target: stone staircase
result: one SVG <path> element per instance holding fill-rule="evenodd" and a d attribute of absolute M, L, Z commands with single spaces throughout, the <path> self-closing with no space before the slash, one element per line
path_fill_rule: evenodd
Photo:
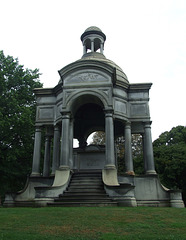
<path fill-rule="evenodd" d="M 48 206 L 117 206 L 117 202 L 113 201 L 106 193 L 104 189 L 104 185 L 102 179 L 102 173 L 100 172 L 79 172 L 73 174 L 71 180 L 67 189 L 62 195 L 59 195 L 59 197 L 55 199 L 53 203 L 48 203 Z"/>

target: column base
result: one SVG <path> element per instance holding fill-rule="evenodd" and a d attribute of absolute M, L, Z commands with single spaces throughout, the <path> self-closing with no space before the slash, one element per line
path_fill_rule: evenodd
<path fill-rule="evenodd" d="M 66 165 L 60 165 L 59 169 L 57 169 L 62 171 L 65 170 L 70 170 L 70 167 Z"/>
<path fill-rule="evenodd" d="M 116 168 L 117 167 L 113 164 L 109 164 L 105 165 L 104 169 L 107 170 L 115 170 Z"/>
<path fill-rule="evenodd" d="M 41 177 L 41 174 L 36 172 L 32 172 L 30 176 L 31 177 Z"/>
<path fill-rule="evenodd" d="M 145 174 L 148 175 L 157 175 L 156 171 L 154 170 L 147 170 Z"/>
<path fill-rule="evenodd" d="M 125 172 L 125 174 L 134 176 L 135 175 L 134 171 L 129 171 Z"/>

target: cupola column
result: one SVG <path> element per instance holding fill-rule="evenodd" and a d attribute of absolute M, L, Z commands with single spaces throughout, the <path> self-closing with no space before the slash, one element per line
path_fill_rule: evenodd
<path fill-rule="evenodd" d="M 100 46 L 100 53 L 103 54 L 104 46 L 103 48 L 103 43 L 101 41 Z"/>
<path fill-rule="evenodd" d="M 83 55 L 87 53 L 86 46 L 84 42 L 83 49 Z"/>
<path fill-rule="evenodd" d="M 114 142 L 114 131 L 113 114 L 113 110 L 112 110 L 108 109 L 110 110 L 105 110 L 105 127 L 106 145 L 106 163 L 105 168 L 116 168 L 115 165 L 115 159 Z"/>
<path fill-rule="evenodd" d="M 40 163 L 41 147 L 41 129 L 40 127 L 36 127 L 35 134 L 34 147 L 33 160 L 32 171 L 31 176 L 40 176 Z"/>
<path fill-rule="evenodd" d="M 126 174 L 133 175 L 134 175 L 133 163 L 132 154 L 132 143 L 131 128 L 131 124 L 130 122 L 126 122 L 125 127 L 125 160 Z"/>
<path fill-rule="evenodd" d="M 60 167 L 65 168 L 69 168 L 69 145 L 70 125 L 70 112 L 62 112 L 62 135 L 61 150 L 60 163 Z"/>
<path fill-rule="evenodd" d="M 151 129 L 151 122 L 145 122 L 144 125 L 144 136 L 143 134 L 144 138 L 143 140 L 144 142 L 144 155 L 145 153 L 144 160 L 146 161 L 145 164 L 146 169 L 144 170 L 146 170 L 146 174 L 156 174 L 154 163 L 153 148 L 152 144 Z"/>
<path fill-rule="evenodd" d="M 91 52 L 94 52 L 94 40 L 91 40 Z"/>
<path fill-rule="evenodd" d="M 53 151 L 53 155 L 52 170 L 52 175 L 54 175 L 56 170 L 58 169 L 59 165 L 59 159 L 60 143 L 60 130 L 58 125 L 57 124 L 54 128 L 54 136 Z"/>

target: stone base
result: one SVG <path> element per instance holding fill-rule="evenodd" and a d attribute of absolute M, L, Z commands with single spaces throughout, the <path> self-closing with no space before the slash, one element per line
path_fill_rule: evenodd
<path fill-rule="evenodd" d="M 152 174 L 152 172 L 148 174 L 150 175 L 136 176 L 126 176 L 128 175 L 118 177 L 119 183 L 126 183 L 130 184 L 134 186 L 134 195 L 136 199 L 137 205 L 138 206 L 162 207 L 170 207 L 183 208 L 184 204 L 182 198 L 181 191 L 179 190 L 170 190 L 164 187 L 160 182 L 157 174 Z"/>
<path fill-rule="evenodd" d="M 170 190 L 161 185 L 158 176 L 154 174 L 141 176 L 135 176 L 129 175 L 121 176 L 117 177 L 117 171 L 113 166 L 106 168 L 102 171 L 102 176 L 105 190 L 110 197 L 111 198 L 118 203 L 118 206 L 134 207 L 138 206 L 161 207 L 167 207 L 184 208 L 184 204 L 182 199 L 181 190 Z M 21 207 L 25 206 L 30 207 L 42 207 L 47 206 L 48 203 L 52 203 L 55 197 L 58 197 L 68 186 L 71 175 L 70 174 L 70 170 L 65 167 L 60 169 L 56 171 L 55 178 L 53 177 L 45 178 L 47 177 L 29 177 L 24 189 L 17 193 L 10 193 L 6 194 L 4 204 L 2 204 L 6 207 Z"/>
<path fill-rule="evenodd" d="M 137 207 L 136 199 L 133 197 L 125 197 L 127 198 L 116 199 L 117 203 L 118 201 L 118 206 L 127 207 Z"/>

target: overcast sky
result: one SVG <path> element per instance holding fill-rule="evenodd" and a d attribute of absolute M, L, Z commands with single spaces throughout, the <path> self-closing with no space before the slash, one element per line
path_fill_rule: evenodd
<path fill-rule="evenodd" d="M 96 0 L 92 1 L 80 0 L 0 0 L 0 50 L 3 50 L 5 55 L 10 55 L 19 59 L 19 63 L 30 69 L 38 68 L 43 75 L 39 78 L 45 87 L 53 87 L 58 84 L 59 79 L 58 70 L 70 63 L 82 57 L 83 50 L 80 38 L 85 29 L 91 26 L 97 26 L 104 32 L 107 38 L 105 44 L 105 56 L 121 67 L 128 77 L 130 83 L 136 83 L 153 82 L 150 92 L 150 108 L 152 124 L 152 136 L 154 141 L 163 131 L 168 131 L 173 127 L 180 125 L 186 125 L 186 0 L 180 0 Z"/>

